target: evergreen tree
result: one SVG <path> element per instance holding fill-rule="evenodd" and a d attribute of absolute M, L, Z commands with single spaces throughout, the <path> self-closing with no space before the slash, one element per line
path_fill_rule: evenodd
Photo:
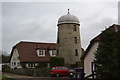
<path fill-rule="evenodd" d="M 99 44 L 100 43 L 97 50 L 95 54 L 95 61 L 97 66 L 95 67 L 97 68 L 96 72 L 97 76 L 96 77 L 103 80 L 104 79 L 112 79 L 116 80 L 114 79 L 119 80 L 120 78 L 120 58 L 119 60 L 120 56 L 120 32 L 116 32 L 112 30 L 106 30 L 105 32 L 104 30 L 100 36 L 100 40 Z"/>

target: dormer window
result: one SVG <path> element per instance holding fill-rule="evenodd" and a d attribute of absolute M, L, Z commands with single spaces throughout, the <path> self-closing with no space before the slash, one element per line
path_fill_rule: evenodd
<path fill-rule="evenodd" d="M 49 50 L 49 54 L 54 57 L 55 57 L 57 53 L 56 50 Z"/>
<path fill-rule="evenodd" d="M 37 52 L 38 57 L 44 57 L 45 55 L 45 50 L 43 49 L 38 49 Z"/>

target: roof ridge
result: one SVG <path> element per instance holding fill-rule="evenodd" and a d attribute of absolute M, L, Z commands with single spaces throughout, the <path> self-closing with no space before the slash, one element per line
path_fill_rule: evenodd
<path fill-rule="evenodd" d="M 17 44 L 22 43 L 29 43 L 40 44 L 56 44 L 58 43 L 53 43 L 49 42 L 51 43 L 45 42 L 38 42 L 26 41 L 21 41 Z"/>

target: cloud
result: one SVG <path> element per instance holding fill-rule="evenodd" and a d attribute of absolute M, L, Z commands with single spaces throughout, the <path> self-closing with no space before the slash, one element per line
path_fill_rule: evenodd
<path fill-rule="evenodd" d="M 118 7 L 118 23 L 120 26 L 120 2 L 119 0 Z"/>
<path fill-rule="evenodd" d="M 104 30 L 106 29 L 104 28 L 107 28 L 112 25 L 115 24 L 117 24 L 117 20 L 113 20 L 112 18 L 106 18 L 104 19 L 99 22 L 95 22 L 89 25 L 89 27 L 85 28 L 84 27 L 81 31 L 82 42 L 82 46 L 85 50 L 87 47 L 86 45 L 88 45 L 92 39 L 98 35 Z"/>
<path fill-rule="evenodd" d="M 40 0 L 4 0 L 4 2 L 114 2 L 112 1 L 117 2 L 120 0 L 44 0 L 46 1 Z"/>
<path fill-rule="evenodd" d="M 74 3 L 68 2 L 63 3 L 59 2 L 47 2 L 49 3 L 41 2 L 37 2 L 39 3 L 33 2 L 20 2 L 22 3 L 16 2 L 10 2 L 6 3 L 3 3 L 2 8 L 3 20 L 2 18 L 3 25 L 2 34 L 3 32 L 2 38 L 3 42 L 3 50 L 8 52 L 9 54 L 13 45 L 14 46 L 17 43 L 22 40 L 28 41 L 47 42 L 56 42 L 57 36 L 57 22 L 60 16 L 65 15 L 67 12 L 68 7 L 70 9 L 70 13 L 76 16 L 80 19 L 80 24 L 81 24 L 80 28 L 82 41 L 82 46 L 85 50 L 89 42 L 89 41 L 101 32 L 101 30 L 104 30 L 104 28 L 109 26 L 112 24 L 117 22 L 117 3 L 102 3 L 104 2 L 99 3 L 93 2 L 95 3 L 89 2 L 77 2 L 79 3 L 73 2 Z"/>
<path fill-rule="evenodd" d="M 0 52 L 2 49 L 2 3 L 0 3 Z"/>

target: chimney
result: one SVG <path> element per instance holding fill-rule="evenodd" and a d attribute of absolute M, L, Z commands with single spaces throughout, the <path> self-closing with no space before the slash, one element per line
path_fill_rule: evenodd
<path fill-rule="evenodd" d="M 118 32 L 118 28 L 116 24 L 115 26 L 114 24 L 115 32 Z"/>

